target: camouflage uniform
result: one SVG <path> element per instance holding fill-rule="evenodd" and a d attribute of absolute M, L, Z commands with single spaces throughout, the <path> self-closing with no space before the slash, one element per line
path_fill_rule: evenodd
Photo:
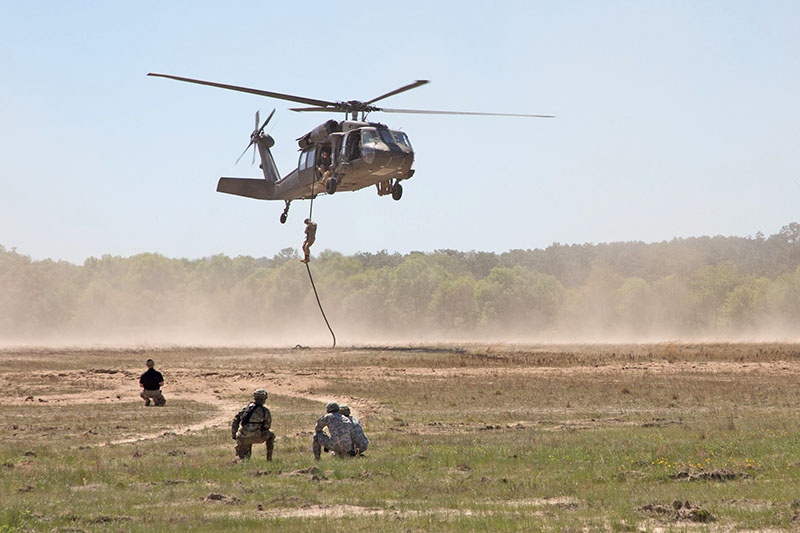
<path fill-rule="evenodd" d="M 340 405 L 340 413 L 346 417 L 349 418 L 352 424 L 351 434 L 351 438 L 353 445 L 353 451 L 356 456 L 363 454 L 367 449 L 369 445 L 369 441 L 365 434 L 362 426 L 359 420 L 354 416 L 350 415 L 350 408 L 346 405 Z"/>
<path fill-rule="evenodd" d="M 310 260 L 310 247 L 314 244 L 316 235 L 317 224 L 313 222 L 308 218 L 303 221 L 306 225 L 305 232 L 306 237 L 304 242 L 302 248 L 304 255 L 304 259 L 300 262 L 308 263 Z"/>
<path fill-rule="evenodd" d="M 335 452 L 336 456 L 340 458 L 354 455 L 351 434 L 352 424 L 348 418 L 339 413 L 339 406 L 335 403 L 329 403 L 326 408 L 327 414 L 320 418 L 317 422 L 315 429 L 315 434 L 313 438 L 312 447 L 315 459 L 319 460 L 321 455 L 322 448 L 328 449 Z M 330 435 L 323 432 L 325 427 L 327 427 Z"/>
<path fill-rule="evenodd" d="M 237 457 L 241 459 L 249 459 L 251 455 L 252 444 L 266 443 L 267 460 L 271 462 L 274 446 L 275 434 L 270 431 L 271 423 L 271 412 L 263 405 L 267 398 L 267 391 L 260 389 L 254 392 L 254 401 L 240 411 L 233 419 L 231 427 L 232 438 L 237 441 L 236 450 Z"/>

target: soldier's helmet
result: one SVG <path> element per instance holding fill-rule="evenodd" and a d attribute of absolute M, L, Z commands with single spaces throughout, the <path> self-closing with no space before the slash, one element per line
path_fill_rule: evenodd
<path fill-rule="evenodd" d="M 340 409 L 339 405 L 335 402 L 331 402 L 326 405 L 326 412 L 331 413 L 339 412 L 341 410 Z"/>
<path fill-rule="evenodd" d="M 257 403 L 262 404 L 267 400 L 268 396 L 268 394 L 266 390 L 262 389 L 257 389 L 259 390 L 254 391 L 253 396 L 254 401 Z"/>
<path fill-rule="evenodd" d="M 343 404 L 339 406 L 339 411 L 342 415 L 346 416 L 350 416 L 351 411 L 350 410 L 349 406 L 345 405 L 347 404 Z"/>

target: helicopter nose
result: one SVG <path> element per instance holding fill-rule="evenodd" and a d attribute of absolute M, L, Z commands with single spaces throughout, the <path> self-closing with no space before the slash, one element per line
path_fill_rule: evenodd
<path fill-rule="evenodd" d="M 414 155 L 412 150 L 405 151 L 395 147 L 387 146 L 376 149 L 370 154 L 363 154 L 365 161 L 376 167 L 380 167 L 385 172 L 395 173 L 399 175 L 403 175 L 407 174 L 413 163 Z"/>

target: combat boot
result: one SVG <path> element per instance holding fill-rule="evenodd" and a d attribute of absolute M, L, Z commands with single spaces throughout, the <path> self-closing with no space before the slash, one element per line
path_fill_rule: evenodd
<path fill-rule="evenodd" d="M 321 445 L 315 440 L 313 443 L 312 448 L 315 460 L 319 461 L 321 457 Z"/>
<path fill-rule="evenodd" d="M 251 455 L 251 446 L 243 445 L 237 445 L 235 450 L 237 457 L 241 460 L 249 460 Z"/>

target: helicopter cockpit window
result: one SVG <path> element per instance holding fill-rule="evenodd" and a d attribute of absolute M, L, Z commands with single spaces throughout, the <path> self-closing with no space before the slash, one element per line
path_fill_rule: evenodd
<path fill-rule="evenodd" d="M 398 131 L 391 131 L 398 144 L 406 146 L 410 149 L 412 148 L 409 140 L 407 136 L 404 132 Z"/>
<path fill-rule="evenodd" d="M 374 129 L 368 128 L 362 128 L 361 133 L 362 145 L 373 144 L 378 141 L 378 137 L 377 133 Z"/>
<path fill-rule="evenodd" d="M 394 144 L 411 148 L 408 138 L 403 132 L 398 131 L 394 131 L 386 129 L 379 129 L 379 131 L 381 138 L 385 143 L 390 145 Z"/>
<path fill-rule="evenodd" d="M 379 130 L 380 136 L 384 143 L 391 145 L 396 144 L 396 142 L 391 133 L 388 129 L 383 129 L 383 128 Z"/>

